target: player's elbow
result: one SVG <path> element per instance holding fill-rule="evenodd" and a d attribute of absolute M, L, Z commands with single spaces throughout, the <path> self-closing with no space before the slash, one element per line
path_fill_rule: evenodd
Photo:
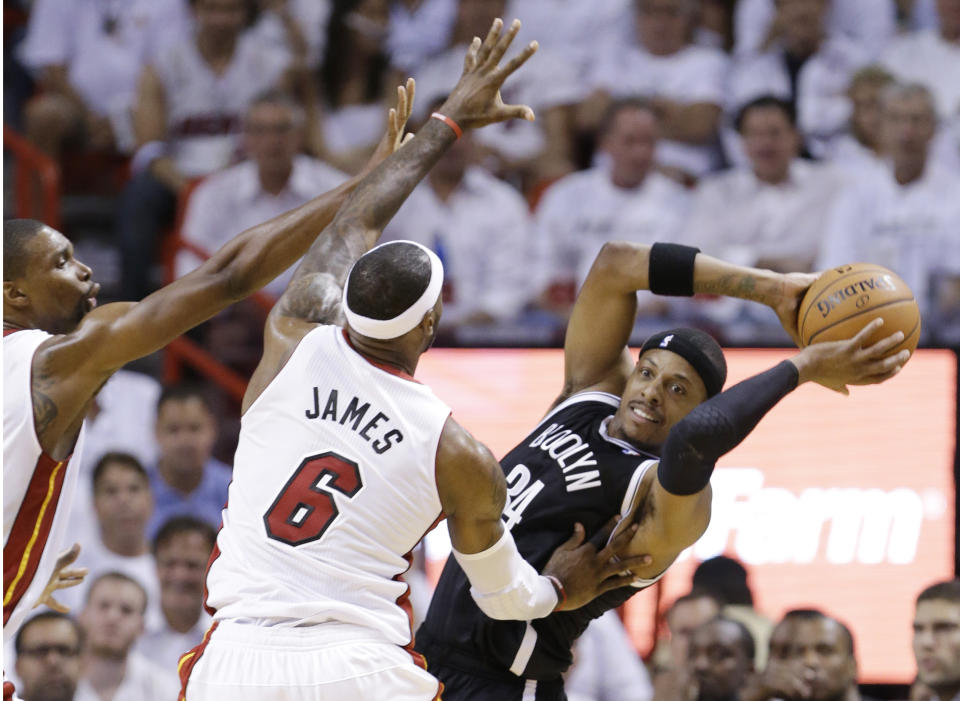
<path fill-rule="evenodd" d="M 636 244 L 623 241 L 609 241 L 604 244 L 596 258 L 590 273 L 592 279 L 615 285 L 621 281 L 632 280 L 635 272 L 642 263 L 641 259 L 646 260 L 649 254 L 650 245 Z"/>

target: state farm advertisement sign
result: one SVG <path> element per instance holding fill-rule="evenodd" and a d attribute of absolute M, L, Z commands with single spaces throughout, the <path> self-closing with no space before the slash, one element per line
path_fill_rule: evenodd
<path fill-rule="evenodd" d="M 689 589 L 692 570 L 700 560 L 725 552 L 748 565 L 757 608 L 774 619 L 790 608 L 816 606 L 835 614 L 849 624 L 857 637 L 862 681 L 908 681 L 916 673 L 909 646 L 914 597 L 927 583 L 952 576 L 956 360 L 950 351 L 919 351 L 896 378 L 881 386 L 853 388 L 848 398 L 812 384 L 801 387 L 774 408 L 740 447 L 722 459 L 713 479 L 714 496 L 711 526 L 701 539 L 683 554 L 664 579 L 662 592 L 644 591 L 629 602 L 625 619 L 640 653 L 649 652 L 660 597 L 661 609 Z M 454 417 L 501 457 L 538 422 L 562 386 L 562 351 L 547 350 L 436 350 L 425 355 L 417 375 L 454 409 Z M 729 384 L 766 369 L 790 354 L 774 350 L 728 350 Z M 435 576 L 445 556 L 442 529 L 437 529 L 428 549 L 428 570 Z"/>

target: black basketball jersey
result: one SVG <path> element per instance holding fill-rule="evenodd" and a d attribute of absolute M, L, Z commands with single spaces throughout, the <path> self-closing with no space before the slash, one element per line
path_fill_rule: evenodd
<path fill-rule="evenodd" d="M 627 510 L 646 470 L 658 459 L 608 435 L 606 426 L 619 405 L 620 397 L 602 392 L 584 392 L 571 397 L 553 409 L 529 435 L 500 462 L 506 477 L 508 493 L 503 515 L 504 526 L 511 530 L 520 554 L 540 572 L 556 548 L 571 537 L 575 522 L 583 524 L 588 539 L 595 535 L 611 517 Z M 638 590 L 634 586 L 612 591 L 580 610 L 555 613 L 532 622 L 493 620 L 482 613 L 470 596 L 468 579 L 452 556 L 447 561 L 424 622 L 416 634 L 416 649 L 426 656 L 428 664 L 433 661 L 492 678 L 556 679 L 572 663 L 571 646 L 590 621 L 628 598 Z"/>

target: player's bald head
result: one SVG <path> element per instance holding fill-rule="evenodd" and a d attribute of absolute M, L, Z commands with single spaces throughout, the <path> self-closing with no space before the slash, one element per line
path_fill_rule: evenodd
<path fill-rule="evenodd" d="M 26 271 L 30 254 L 28 246 L 35 236 L 45 229 L 46 225 L 39 221 L 31 219 L 11 219 L 4 221 L 3 268 L 5 281 L 16 279 L 22 277 Z"/>

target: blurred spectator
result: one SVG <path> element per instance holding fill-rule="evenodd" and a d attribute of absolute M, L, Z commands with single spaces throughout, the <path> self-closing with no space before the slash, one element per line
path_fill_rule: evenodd
<path fill-rule="evenodd" d="M 177 696 L 179 689 L 175 670 L 162 670 L 151 661 L 132 651 L 133 645 L 144 629 L 144 613 L 146 606 L 146 593 L 136 581 L 118 572 L 103 574 L 92 582 L 86 603 L 78 619 L 84 633 L 85 640 L 81 678 L 74 701 L 105 701 L 135 699 L 139 701 L 169 701 Z"/>
<path fill-rule="evenodd" d="M 738 116 L 737 125 L 749 162 L 749 167 L 735 168 L 705 179 L 697 188 L 690 217 L 684 228 L 692 244 L 698 246 L 706 253 L 745 265 L 769 268 L 782 272 L 810 271 L 819 253 L 821 236 L 836 194 L 842 183 L 839 172 L 828 166 L 799 159 L 800 138 L 789 102 L 770 96 L 762 96 L 745 105 Z M 747 307 L 748 303 L 734 306 Z"/>
<path fill-rule="evenodd" d="M 857 684 L 857 664 L 853 637 L 847 626 L 817 610 L 797 609 L 787 613 L 777 626 L 771 639 L 770 663 L 761 675 L 751 681 L 741 694 L 741 701 L 765 701 L 776 698 L 785 701 L 799 701 L 806 698 L 815 701 L 873 701 L 860 693 Z"/>
<path fill-rule="evenodd" d="M 299 153 L 304 141 L 305 111 L 290 97 L 280 92 L 267 92 L 254 99 L 246 113 L 243 129 L 243 144 L 248 160 L 208 177 L 190 195 L 181 232 L 183 240 L 208 252 L 214 252 L 239 233 L 302 205 L 319 193 L 333 189 L 346 179 L 345 175 L 320 161 Z M 179 278 L 203 262 L 192 253 L 183 250 L 177 257 L 176 273 Z M 263 288 L 277 298 L 284 292 L 296 265 Z"/>
<path fill-rule="evenodd" d="M 830 0 L 826 27 L 830 36 L 841 36 L 853 41 L 872 56 L 876 56 L 886 45 L 896 29 L 897 3 L 893 0 Z M 734 17 L 735 37 L 735 49 L 738 54 L 749 54 L 764 50 L 781 35 L 784 29 L 783 19 L 777 12 L 777 0 L 737 0 Z M 927 0 L 920 0 L 915 4 L 924 5 Z M 916 8 L 923 13 L 924 8 Z"/>
<path fill-rule="evenodd" d="M 610 610 L 591 622 L 574 647 L 574 661 L 565 678 L 564 689 L 570 701 L 651 701 L 653 690 L 649 676 L 615 610 Z"/>
<path fill-rule="evenodd" d="M 881 100 L 883 92 L 893 81 L 892 75 L 879 66 L 872 65 L 860 69 L 852 76 L 847 92 L 853 108 L 848 123 L 847 131 L 834 137 L 830 142 L 827 155 L 831 161 L 848 168 L 855 174 L 866 166 L 875 168 L 882 157 L 881 128 Z"/>
<path fill-rule="evenodd" d="M 960 580 L 954 579 L 929 586 L 918 596 L 913 626 L 913 649 L 918 670 L 918 682 L 936 693 L 936 701 L 960 701 Z"/>
<path fill-rule="evenodd" d="M 759 53 L 742 55 L 737 61 L 731 75 L 728 100 L 728 107 L 735 112 L 752 99 L 762 94 L 771 94 L 789 101 L 795 105 L 799 126 L 807 147 L 815 155 L 823 155 L 827 142 L 843 130 L 851 113 L 851 107 L 846 92 L 852 74 L 869 61 L 869 54 L 849 39 L 841 35 L 829 36 L 826 30 L 826 20 L 829 4 L 827 0 L 777 0 L 775 25 L 780 28 L 776 40 L 769 49 Z M 731 161 L 742 162 L 739 143 L 727 133 L 726 144 Z"/>
<path fill-rule="evenodd" d="M 659 127 L 654 107 L 648 102 L 635 98 L 616 102 L 609 108 L 600 130 L 600 146 L 609 158 L 609 166 L 600 166 L 566 176 L 548 189 L 539 205 L 536 217 L 536 253 L 532 258 L 541 268 L 537 276 L 538 290 L 545 291 L 541 301 L 546 307 L 567 312 L 573 303 L 574 292 L 585 278 L 590 266 L 604 243 L 613 239 L 639 242 L 678 240 L 689 196 L 681 186 L 654 170 L 654 154 L 658 145 Z"/>
<path fill-rule="evenodd" d="M 157 618 L 159 590 L 155 565 L 149 551 L 146 529 L 153 510 L 150 482 L 145 469 L 134 456 L 124 453 L 112 452 L 104 455 L 93 470 L 93 489 L 97 531 L 91 539 L 82 542 L 82 548 L 76 564 L 80 567 L 87 567 L 89 572 L 83 583 L 62 593 L 62 602 L 76 611 L 88 595 L 92 581 L 105 572 L 120 572 L 136 581 L 146 591 L 151 620 Z"/>
<path fill-rule="evenodd" d="M 774 622 L 754 609 L 754 599 L 747 580 L 747 572 L 741 563 L 731 558 L 721 555 L 706 560 L 700 563 L 693 574 L 692 583 L 693 588 L 709 590 L 723 603 L 723 616 L 743 624 L 750 633 L 755 649 L 754 665 L 756 669 L 763 669 L 766 664 L 769 638 L 774 626 Z"/>
<path fill-rule="evenodd" d="M 883 149 L 889 160 L 873 177 L 865 177 L 844 190 L 825 231 L 820 268 L 858 261 L 877 263 L 895 271 L 911 288 L 924 316 L 924 332 L 946 332 L 947 318 L 943 316 L 951 307 L 960 277 L 960 200 L 955 196 L 960 190 L 960 175 L 948 172 L 928 159 L 930 144 L 934 135 L 936 119 L 932 97 L 923 85 L 891 86 L 884 94 L 882 105 L 882 129 Z"/>
<path fill-rule="evenodd" d="M 744 686 L 754 669 L 755 642 L 749 630 L 741 622 L 728 618 L 718 617 L 701 625 L 692 632 L 689 647 L 689 663 L 692 681 L 691 692 L 688 697 L 700 701 L 739 701 L 739 690 Z"/>
<path fill-rule="evenodd" d="M 909 83 L 920 83 L 930 89 L 935 98 L 937 113 L 944 120 L 960 114 L 960 41 L 960 0 L 936 0 L 936 7 L 939 18 L 939 28 L 905 34 L 894 40 L 883 54 L 881 60 L 884 65 L 899 81 Z"/>
<path fill-rule="evenodd" d="M 394 67 L 407 75 L 414 73 L 427 59 L 443 50 L 447 47 L 457 11 L 457 0 L 392 0 L 389 15 L 389 33 L 387 39 L 387 49 Z"/>
<path fill-rule="evenodd" d="M 584 122 L 589 125 L 609 99 L 640 96 L 648 98 L 659 116 L 663 141 L 657 145 L 656 159 L 659 164 L 672 168 L 687 176 L 699 177 L 719 166 L 720 154 L 717 144 L 717 131 L 724 101 L 724 94 L 729 66 L 726 56 L 718 49 L 692 44 L 698 7 L 697 0 L 636 0 L 636 23 L 639 44 L 626 50 L 614 45 L 603 51 L 594 66 L 589 81 L 590 86 L 598 90 L 587 102 L 582 112 Z"/>
<path fill-rule="evenodd" d="M 288 58 L 257 37 L 243 31 L 249 17 L 247 0 L 191 0 L 195 21 L 195 32 L 157 55 L 142 72 L 134 114 L 138 150 L 131 165 L 135 175 L 122 195 L 118 213 L 118 228 L 123 268 L 122 294 L 129 299 L 139 299 L 153 289 L 155 281 L 150 277 L 161 230 L 172 223 L 178 197 L 193 178 L 205 176 L 229 164 L 235 157 L 243 114 L 254 97 L 282 81 Z"/>
<path fill-rule="evenodd" d="M 54 611 L 43 611 L 28 619 L 17 633 L 14 644 L 16 653 L 15 671 L 19 680 L 16 686 L 17 696 L 24 701 L 73 701 L 80 674 L 80 655 L 82 643 L 82 630 L 75 620 L 68 615 Z"/>
<path fill-rule="evenodd" d="M 160 384 L 149 375 L 119 369 L 107 382 L 96 396 L 88 412 L 85 423 L 84 449 L 81 455 L 82 461 L 78 464 L 81 486 L 70 514 L 70 529 L 75 541 L 84 543 L 88 540 L 100 540 L 94 506 L 92 473 L 100 458 L 108 452 L 122 452 L 133 456 L 143 465 L 153 464 L 156 459 L 157 449 L 154 431 L 156 416 L 156 403 L 161 390 Z"/>
<path fill-rule="evenodd" d="M 653 669 L 654 697 L 655 701 L 674 701 L 682 698 L 691 685 L 691 671 L 689 665 L 689 653 L 690 639 L 695 629 L 720 615 L 723 604 L 709 591 L 694 589 L 689 593 L 680 597 L 672 604 L 665 617 L 670 636 L 667 644 L 658 643 L 653 655 Z"/>
<path fill-rule="evenodd" d="M 99 0 L 36 0 L 31 11 L 27 36 L 20 49 L 20 58 L 33 71 L 42 92 L 29 102 L 25 111 L 25 126 L 28 138 L 41 150 L 57 159 L 64 148 L 131 153 L 135 145 L 131 112 L 141 68 L 157 51 L 176 40 L 188 25 L 186 6 L 182 0 L 129 0 L 125 2 L 103 2 Z"/>
<path fill-rule="evenodd" d="M 311 152 L 347 173 L 356 173 L 376 146 L 383 132 L 387 110 L 384 106 L 384 98 L 393 94 L 395 87 L 388 80 L 389 59 L 385 50 L 389 18 L 389 0 L 335 0 L 329 21 L 324 57 L 319 75 L 319 99 L 313 96 L 308 100 L 309 142 Z"/>
<path fill-rule="evenodd" d="M 529 298 L 528 267 L 531 232 L 531 221 L 526 203 L 516 190 L 475 164 L 474 133 L 465 133 L 443 156 L 402 206 L 385 231 L 384 240 L 404 239 L 416 241 L 434 250 L 444 263 L 445 271 L 443 296 L 444 312 L 443 334 L 458 326 L 487 325 L 514 318 Z"/>
<path fill-rule="evenodd" d="M 204 578 L 207 564 L 216 541 L 216 533 L 211 525 L 190 516 L 177 516 L 164 523 L 154 540 L 153 549 L 160 590 L 159 601 L 163 620 L 159 626 L 149 627 L 138 643 L 137 651 L 166 670 L 176 670 L 179 657 L 200 643 L 211 622 L 210 616 L 203 610 Z"/>
<path fill-rule="evenodd" d="M 578 86 L 574 66 L 565 54 L 538 51 L 519 71 L 508 78 L 501 90 L 505 103 L 527 104 L 535 110 L 537 120 L 533 123 L 519 120 L 487 126 L 473 134 L 474 142 L 489 153 L 484 162 L 491 170 L 510 179 L 529 184 L 562 176 L 572 170 L 570 114 L 573 105 L 583 97 L 582 89 Z M 474 36 L 485 36 L 493 20 L 505 16 L 506 0 L 458 0 L 456 19 L 447 50 L 424 63 L 416 73 L 416 94 L 415 117 L 424 118 L 429 114 L 428 107 L 440 101 L 460 76 L 468 45 Z M 524 31 L 524 35 L 530 40 L 538 37 Z M 513 46 L 524 46 L 519 40 Z"/>
<path fill-rule="evenodd" d="M 154 493 L 155 509 L 147 531 L 148 538 L 155 538 L 161 525 L 175 515 L 190 515 L 198 517 L 215 527 L 219 527 L 231 477 L 231 468 L 212 457 L 217 428 L 208 398 L 200 386 L 188 383 L 165 387 L 158 401 L 156 431 L 159 453 L 155 469 L 150 472 L 151 485 Z"/>
<path fill-rule="evenodd" d="M 291 63 L 301 63 L 312 68 L 319 66 L 325 49 L 328 23 L 332 7 L 332 0 L 258 0 L 261 11 L 250 32 L 279 51 L 284 52 Z"/>

